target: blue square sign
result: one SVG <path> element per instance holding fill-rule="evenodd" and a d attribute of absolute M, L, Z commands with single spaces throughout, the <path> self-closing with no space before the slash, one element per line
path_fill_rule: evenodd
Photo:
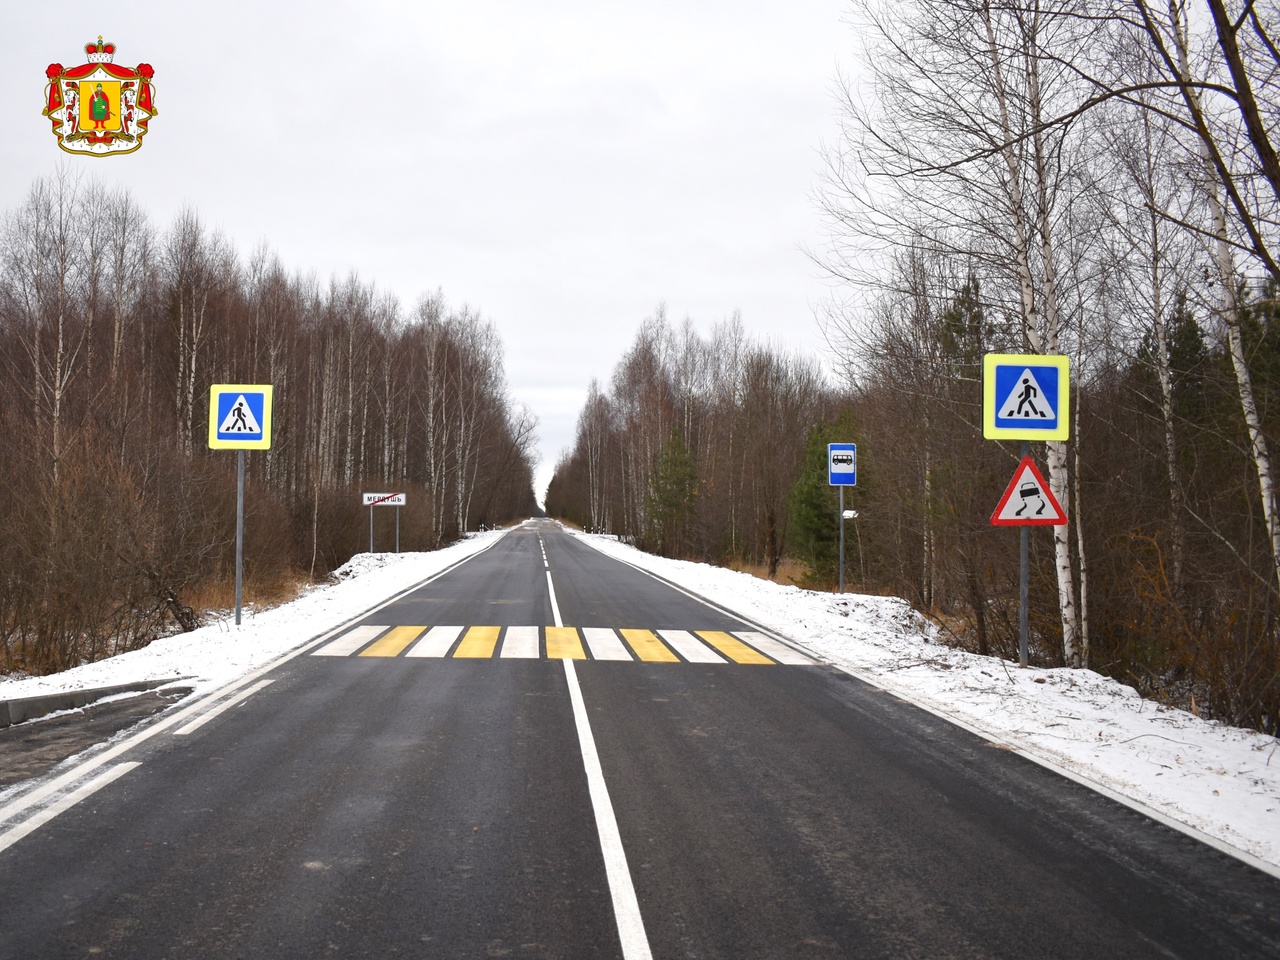
<path fill-rule="evenodd" d="M 829 443 L 828 448 L 829 486 L 851 486 L 856 485 L 856 477 L 857 457 L 856 444 L 848 443 Z"/>
<path fill-rule="evenodd" d="M 213 449 L 268 449 L 271 443 L 272 395 L 273 389 L 271 385 L 220 384 L 210 387 L 209 447 Z"/>
<path fill-rule="evenodd" d="M 1054 355 L 1015 355 L 989 354 L 984 357 L 984 403 L 983 434 L 986 439 L 1065 440 L 1069 435 L 1069 370 L 1067 357 Z"/>

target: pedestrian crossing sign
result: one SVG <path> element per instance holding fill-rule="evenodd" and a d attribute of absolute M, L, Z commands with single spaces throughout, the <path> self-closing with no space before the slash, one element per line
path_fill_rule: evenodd
<path fill-rule="evenodd" d="M 270 449 L 273 385 L 216 384 L 211 386 L 209 410 L 209 448 L 214 449 Z"/>
<path fill-rule="evenodd" d="M 983 383 L 984 396 L 983 435 L 987 439 L 1038 440 L 1066 440 L 1069 435 L 1069 361 L 1067 356 L 988 354 L 984 356 Z"/>

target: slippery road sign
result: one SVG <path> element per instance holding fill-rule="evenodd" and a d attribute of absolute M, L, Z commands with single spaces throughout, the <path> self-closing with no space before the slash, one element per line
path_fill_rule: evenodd
<path fill-rule="evenodd" d="M 210 388 L 209 427 L 209 448 L 214 449 L 269 449 L 271 445 L 272 396 L 274 387 L 268 385 L 218 384 Z"/>
<path fill-rule="evenodd" d="M 986 354 L 984 358 L 984 377 L 983 434 L 985 439 L 1064 440 L 1069 437 L 1069 360 L 1066 356 Z"/>
<path fill-rule="evenodd" d="M 990 520 L 992 525 L 1021 526 L 1059 526 L 1068 523 L 1065 513 L 1032 459 L 1027 457 L 1022 459 L 1011 481 Z"/>

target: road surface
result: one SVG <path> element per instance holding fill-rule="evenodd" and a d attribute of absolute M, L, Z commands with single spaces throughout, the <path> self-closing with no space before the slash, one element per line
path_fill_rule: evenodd
<path fill-rule="evenodd" d="M 830 957 L 1195 958 L 1280 956 L 1280 881 L 772 640 L 753 625 L 594 550 L 547 522 L 530 522 L 468 561 L 229 690 L 153 717 L 128 738 L 48 775 L 0 810 L 0 957 L 59 957 L 790 958 Z"/>

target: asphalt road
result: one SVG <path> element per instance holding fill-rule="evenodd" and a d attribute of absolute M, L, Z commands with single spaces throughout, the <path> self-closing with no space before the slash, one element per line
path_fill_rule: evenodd
<path fill-rule="evenodd" d="M 806 663 L 744 623 L 539 523 L 519 528 L 476 557 L 220 698 L 160 713 L 58 792 L 47 777 L 32 786 L 49 794 L 0 823 L 0 957 L 410 957 L 665 958 L 914 957 L 1280 957 L 1280 881 L 820 663 Z"/>

